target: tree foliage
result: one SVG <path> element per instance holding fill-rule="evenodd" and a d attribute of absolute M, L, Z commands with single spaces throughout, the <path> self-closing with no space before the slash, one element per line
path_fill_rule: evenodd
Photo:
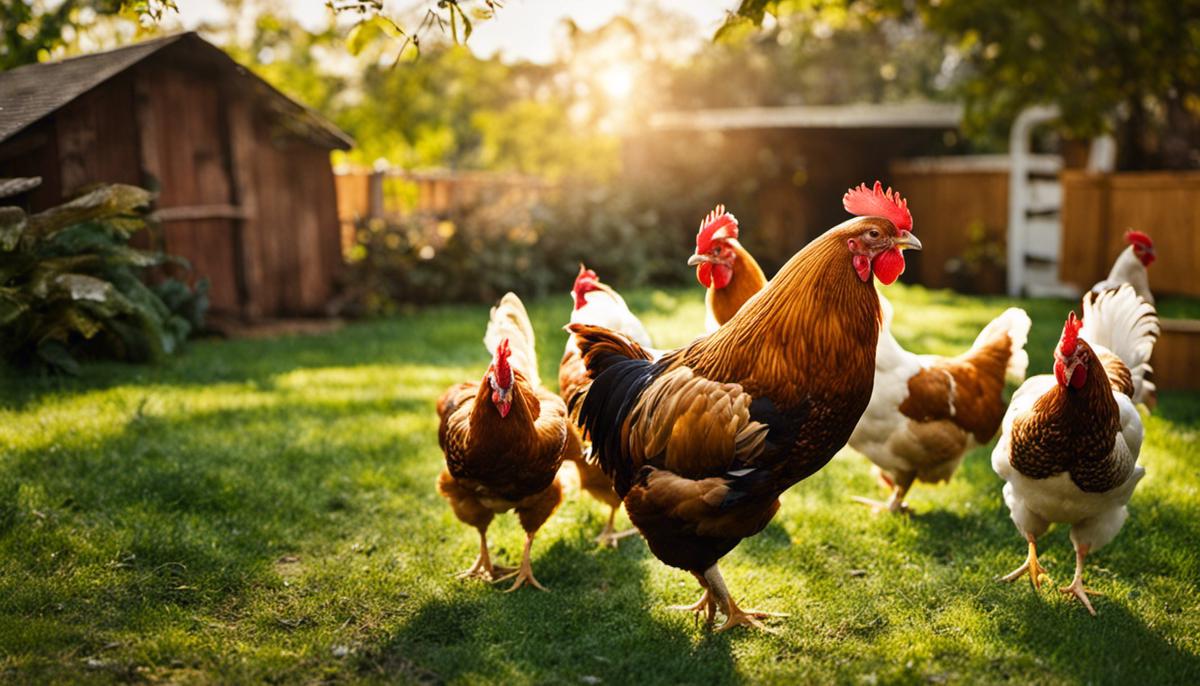
<path fill-rule="evenodd" d="M 917 20 L 945 39 L 964 66 L 954 92 L 965 99 L 967 130 L 977 133 L 1006 127 L 1023 108 L 1037 104 L 1055 104 L 1060 108 L 1062 128 L 1071 136 L 1084 138 L 1107 132 L 1117 132 L 1123 169 L 1200 167 L 1200 3 L 1195 0 L 1069 0 L 1051 3 L 972 0 L 744 0 L 721 31 L 729 34 L 750 25 L 762 25 L 769 15 L 781 22 L 795 14 L 818 21 L 851 13 L 896 20 Z"/>
<path fill-rule="evenodd" d="M 0 71 L 45 59 L 76 42 L 82 33 L 109 29 L 114 24 L 121 25 L 135 34 L 144 29 L 151 30 L 167 11 L 174 10 L 177 4 L 171 0 L 0 0 Z"/>

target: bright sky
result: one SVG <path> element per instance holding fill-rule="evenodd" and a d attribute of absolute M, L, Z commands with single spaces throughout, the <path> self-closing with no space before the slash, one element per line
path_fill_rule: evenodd
<path fill-rule="evenodd" d="M 657 5 L 692 18 L 700 29 L 701 37 L 710 37 L 723 19 L 727 11 L 737 8 L 737 0 L 506 0 L 495 18 L 478 24 L 468 43 L 473 51 L 482 56 L 490 56 L 498 51 L 506 58 L 546 62 L 554 59 L 554 41 L 560 21 L 568 17 L 585 30 L 592 30 L 634 6 Z M 220 0 L 178 0 L 181 24 L 190 29 L 205 21 L 218 21 L 224 19 L 226 12 Z M 324 0 L 296 0 L 284 4 L 306 28 L 321 28 L 329 19 Z M 392 13 L 414 5 L 412 0 L 393 1 L 385 4 Z"/>

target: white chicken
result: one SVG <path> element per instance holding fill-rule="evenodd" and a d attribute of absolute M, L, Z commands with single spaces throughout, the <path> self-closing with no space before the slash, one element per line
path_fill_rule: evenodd
<path fill-rule="evenodd" d="M 1018 384 L 1023 380 L 1029 359 L 1024 349 L 1031 323 L 1023 309 L 1009 308 L 981 330 L 970 350 L 954 358 L 915 354 L 904 349 L 891 333 L 892 307 L 883 296 L 879 296 L 884 317 L 876 354 L 875 380 L 870 402 L 850 438 L 849 445 L 875 463 L 882 483 L 892 492 L 886 503 L 855 496 L 855 500 L 879 511 L 898 512 L 905 508 L 904 498 L 915 480 L 933 483 L 949 480 L 967 451 L 992 439 L 999 427 L 1005 408 L 1003 393 L 1006 378 Z"/>

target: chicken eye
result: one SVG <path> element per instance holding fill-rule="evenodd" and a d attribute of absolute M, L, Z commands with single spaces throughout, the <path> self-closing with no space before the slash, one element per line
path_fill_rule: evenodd
<path fill-rule="evenodd" d="M 878 239 L 880 237 L 880 233 L 878 230 L 872 229 L 869 233 L 870 238 L 874 239 Z"/>

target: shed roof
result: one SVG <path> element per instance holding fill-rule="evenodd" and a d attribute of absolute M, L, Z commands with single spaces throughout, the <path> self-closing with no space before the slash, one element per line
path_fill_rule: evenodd
<path fill-rule="evenodd" d="M 797 128 L 872 129 L 948 129 L 957 127 L 963 112 L 961 105 L 927 102 L 911 103 L 810 106 L 754 107 L 661 112 L 653 114 L 649 121 L 651 128 L 659 130 L 719 130 Z"/>
<path fill-rule="evenodd" d="M 274 112 L 295 122 L 301 135 L 335 149 L 348 149 L 354 142 L 348 135 L 315 112 L 285 95 L 235 61 L 223 51 L 192 32 L 188 32 L 150 40 L 119 48 L 58 61 L 27 65 L 0 73 L 0 142 L 4 141 L 108 80 L 172 46 L 191 51 L 236 78 L 247 80 L 250 88 Z"/>

